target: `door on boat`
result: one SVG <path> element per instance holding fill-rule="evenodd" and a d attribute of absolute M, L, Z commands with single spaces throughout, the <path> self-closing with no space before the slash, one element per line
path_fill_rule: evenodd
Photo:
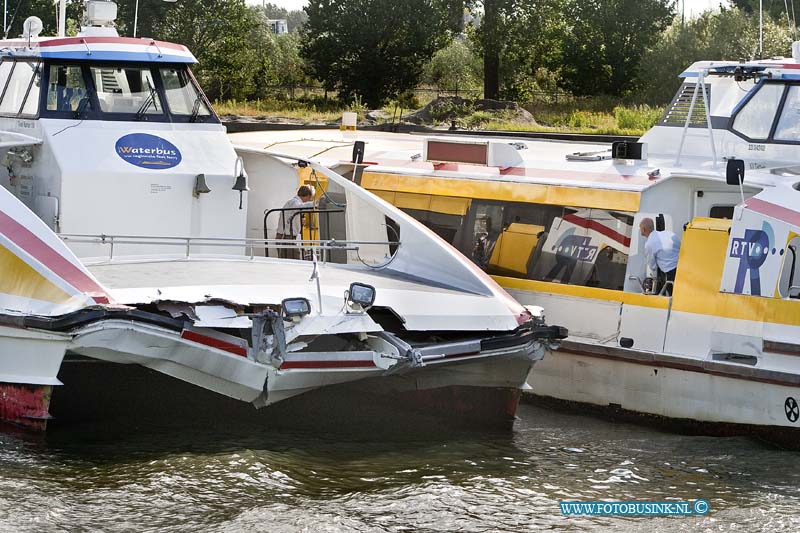
<path fill-rule="evenodd" d="M 741 202 L 740 191 L 718 191 L 696 190 L 694 196 L 693 217 L 702 217 L 726 219 L 732 219 L 734 207 Z"/>
<path fill-rule="evenodd" d="M 657 214 L 639 213 L 634 218 L 634 230 L 631 240 L 625 289 L 622 306 L 619 341 L 621 346 L 638 350 L 654 352 L 662 352 L 664 347 L 671 303 L 671 296 L 644 293 L 643 286 L 646 275 L 646 261 L 644 253 L 645 238 L 639 233 L 639 224 L 645 218 L 656 219 Z M 671 217 L 665 214 L 665 228 L 674 231 Z"/>

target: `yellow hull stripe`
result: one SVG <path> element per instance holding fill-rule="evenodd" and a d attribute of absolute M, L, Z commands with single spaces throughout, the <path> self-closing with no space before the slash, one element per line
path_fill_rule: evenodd
<path fill-rule="evenodd" d="M 64 303 L 70 300 L 71 296 L 52 283 L 4 246 L 0 246 L 0 285 L 0 293 L 55 303 Z"/>
<path fill-rule="evenodd" d="M 514 278 L 499 276 L 492 276 L 494 280 L 507 289 L 529 291 L 538 293 L 559 295 L 599 300 L 610 302 L 616 302 L 643 307 L 665 309 L 669 308 L 669 298 L 664 296 L 648 295 L 599 288 Z"/>
<path fill-rule="evenodd" d="M 374 192 L 382 191 L 475 199 L 530 203 L 634 212 L 639 211 L 640 193 L 636 192 L 537 184 L 509 181 L 445 178 L 429 176 L 416 176 L 365 171 L 362 177 L 362 187 Z"/>

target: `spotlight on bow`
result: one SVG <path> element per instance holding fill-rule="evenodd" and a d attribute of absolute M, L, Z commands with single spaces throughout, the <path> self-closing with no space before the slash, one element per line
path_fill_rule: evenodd
<path fill-rule="evenodd" d="M 310 302 L 305 298 L 300 297 L 285 299 L 281 303 L 284 317 L 291 319 L 298 319 L 311 313 L 311 309 Z"/>
<path fill-rule="evenodd" d="M 347 295 L 347 303 L 350 308 L 355 311 L 366 311 L 374 304 L 376 293 L 375 288 L 366 284 L 355 282 L 350 285 Z"/>

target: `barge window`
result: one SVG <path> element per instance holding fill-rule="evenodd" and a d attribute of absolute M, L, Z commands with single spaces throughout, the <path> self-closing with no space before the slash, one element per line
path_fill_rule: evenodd
<path fill-rule="evenodd" d="M 774 120 L 778 108 L 786 85 L 778 83 L 764 83 L 736 115 L 733 124 L 733 130 L 752 140 L 766 140 L 769 136 Z"/>
<path fill-rule="evenodd" d="M 189 116 L 196 120 L 197 119 L 203 120 L 211 115 L 211 113 L 201 93 L 193 83 L 188 73 L 185 69 L 168 68 L 162 68 L 160 72 L 169 109 L 172 114 Z"/>
<path fill-rule="evenodd" d="M 38 100 L 40 92 L 40 67 L 39 63 L 28 61 L 4 61 L 0 67 L 0 79 L 6 79 L 0 102 L 0 114 L 17 116 L 22 115 L 36 116 L 38 109 Z"/>
<path fill-rule="evenodd" d="M 800 86 L 790 86 L 774 136 L 775 140 L 794 141 L 800 140 Z"/>
<path fill-rule="evenodd" d="M 80 102 L 87 94 L 86 88 L 81 67 L 79 66 L 56 65 L 50 67 L 47 100 L 46 107 L 48 111 L 76 111 Z"/>
<path fill-rule="evenodd" d="M 127 67 L 123 68 L 105 67 L 91 67 L 91 76 L 94 81 L 101 111 L 108 113 L 121 113 L 141 115 L 163 115 L 163 107 L 156 86 L 152 72 L 149 68 L 139 68 Z"/>
<path fill-rule="evenodd" d="M 473 205 L 470 216 L 472 244 L 470 250 L 465 250 L 473 261 L 490 274 L 525 279 L 619 290 L 623 291 L 634 219 L 631 214 L 595 209 L 583 209 L 573 207 L 517 203 L 493 204 L 480 202 Z"/>
<path fill-rule="evenodd" d="M 712 207 L 709 212 L 709 218 L 724 219 L 732 220 L 735 206 L 731 205 L 717 205 Z"/>

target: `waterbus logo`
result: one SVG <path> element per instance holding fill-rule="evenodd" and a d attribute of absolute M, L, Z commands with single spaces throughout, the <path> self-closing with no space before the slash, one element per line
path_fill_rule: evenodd
<path fill-rule="evenodd" d="M 122 136 L 116 143 L 116 153 L 124 160 L 129 163 L 142 168 L 159 169 L 166 169 L 175 167 L 181 162 L 182 156 L 178 148 L 168 141 L 157 136 L 139 133 Z"/>
<path fill-rule="evenodd" d="M 766 261 L 769 254 L 774 254 L 778 251 L 770 245 L 775 242 L 773 229 L 767 222 L 763 222 L 762 229 L 745 229 L 743 238 L 732 238 L 729 256 L 740 260 L 733 293 L 744 294 L 745 281 L 749 278 L 750 294 L 756 296 L 761 296 L 760 277 L 760 269 Z"/>

